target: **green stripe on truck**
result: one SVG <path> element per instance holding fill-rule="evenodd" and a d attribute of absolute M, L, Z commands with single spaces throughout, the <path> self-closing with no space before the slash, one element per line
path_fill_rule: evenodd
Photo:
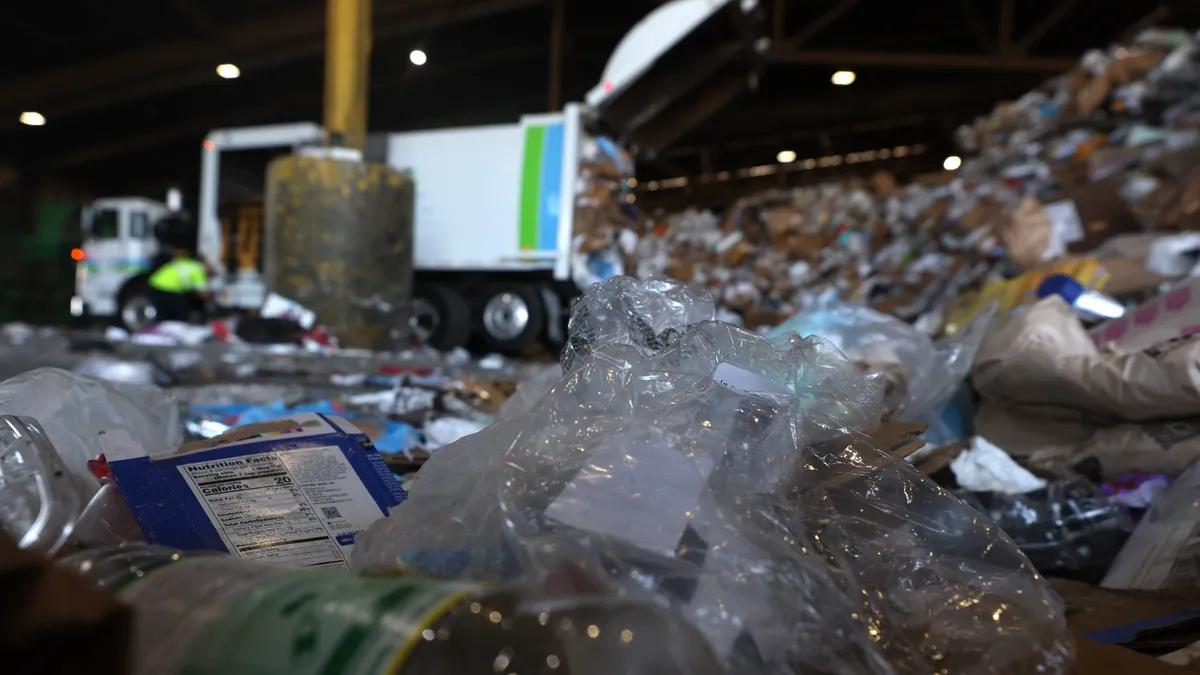
<path fill-rule="evenodd" d="M 524 151 L 521 186 L 519 240 L 519 250 L 523 251 L 536 250 L 538 235 L 539 200 L 541 184 L 541 177 L 546 130 L 544 126 L 530 126 L 525 130 Z"/>

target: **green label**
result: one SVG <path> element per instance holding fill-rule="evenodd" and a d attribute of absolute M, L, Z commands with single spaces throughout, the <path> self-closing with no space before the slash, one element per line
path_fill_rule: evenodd
<path fill-rule="evenodd" d="M 422 637 L 421 633 L 448 609 L 478 587 L 474 586 L 409 578 L 362 578 L 343 572 L 313 570 L 287 573 L 261 581 L 231 604 L 223 616 L 215 621 L 190 650 L 180 672 L 186 675 L 382 675 L 395 672 Z"/>
<path fill-rule="evenodd" d="M 543 155 L 546 133 L 546 126 L 530 126 L 525 129 L 524 150 L 521 185 L 519 225 L 519 247 L 521 251 L 528 251 L 537 249 L 539 204 L 541 185 L 541 174 L 544 162 Z"/>

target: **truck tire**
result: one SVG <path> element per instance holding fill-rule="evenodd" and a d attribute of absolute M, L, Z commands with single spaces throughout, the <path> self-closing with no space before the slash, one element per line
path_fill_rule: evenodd
<path fill-rule="evenodd" d="M 466 344 L 471 332 L 471 319 L 469 306 L 463 297 L 452 288 L 440 284 L 428 283 L 418 285 L 414 288 L 410 324 L 413 335 L 419 338 L 423 343 L 443 351 L 451 350 Z"/>
<path fill-rule="evenodd" d="M 489 288 L 480 307 L 482 332 L 486 342 L 491 349 L 504 353 L 517 353 L 540 338 L 545 328 L 546 310 L 539 293 L 535 287 L 516 284 L 501 284 Z"/>
<path fill-rule="evenodd" d="M 155 322 L 157 313 L 148 281 L 143 277 L 137 277 L 128 281 L 122 288 L 118 296 L 118 304 L 116 317 L 116 323 L 131 333 L 136 332 Z"/>

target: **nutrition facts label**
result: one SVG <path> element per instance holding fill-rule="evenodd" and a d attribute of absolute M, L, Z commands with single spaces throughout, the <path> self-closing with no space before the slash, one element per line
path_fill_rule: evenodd
<path fill-rule="evenodd" d="M 384 514 L 342 452 L 336 445 L 256 454 L 179 465 L 179 469 L 230 552 L 243 558 L 306 566 L 346 566 L 354 535 Z"/>

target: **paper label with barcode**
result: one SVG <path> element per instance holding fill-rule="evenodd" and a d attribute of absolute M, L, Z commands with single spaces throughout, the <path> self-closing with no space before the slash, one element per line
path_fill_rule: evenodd
<path fill-rule="evenodd" d="M 1127 541 L 1101 584 L 1104 588 L 1153 590 L 1179 585 L 1194 586 L 1197 581 L 1191 561 L 1197 557 L 1197 549 L 1200 545 L 1200 524 L 1195 522 L 1167 523 L 1141 522 Z"/>
<path fill-rule="evenodd" d="M 248 455 L 184 464 L 177 467 L 230 552 L 243 558 L 296 565 L 346 567 L 356 534 L 383 514 L 340 448 L 332 445 Z"/>

